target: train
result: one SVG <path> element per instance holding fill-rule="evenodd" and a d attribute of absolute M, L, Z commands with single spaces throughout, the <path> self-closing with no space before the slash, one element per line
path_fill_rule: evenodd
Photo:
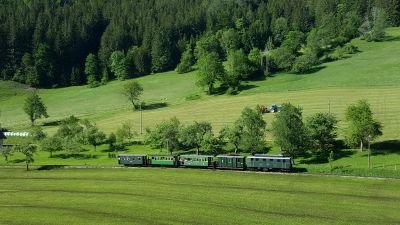
<path fill-rule="evenodd" d="M 273 156 L 271 155 L 258 154 L 251 156 L 229 155 L 219 155 L 215 156 L 209 155 L 185 155 L 163 154 L 118 154 L 118 164 L 128 167 L 165 167 L 188 168 L 224 169 L 231 170 L 242 170 L 265 171 L 273 171 L 290 172 L 293 168 L 293 161 L 291 157 L 287 157 L 280 155 Z"/>

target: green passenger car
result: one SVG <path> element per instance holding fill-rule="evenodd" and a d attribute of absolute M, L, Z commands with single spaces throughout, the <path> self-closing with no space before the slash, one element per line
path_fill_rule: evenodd
<path fill-rule="evenodd" d="M 273 170 L 290 171 L 292 167 L 292 158 L 288 157 L 280 156 L 254 155 L 256 156 L 252 156 L 246 157 L 246 165 L 249 170 L 260 170 L 264 171 Z"/>
<path fill-rule="evenodd" d="M 234 169 L 241 170 L 245 169 L 245 157 L 243 156 L 233 156 L 223 155 L 219 155 L 215 158 L 217 158 L 216 167 L 222 169 Z"/>
<path fill-rule="evenodd" d="M 180 166 L 185 167 L 205 167 L 203 168 L 213 167 L 213 156 L 209 155 L 181 155 L 179 158 L 179 160 Z"/>
<path fill-rule="evenodd" d="M 159 154 L 161 155 L 149 155 L 148 158 L 148 165 L 155 166 L 169 166 L 174 167 L 178 166 L 178 157 L 175 155 L 165 155 Z"/>
<path fill-rule="evenodd" d="M 121 154 L 119 155 L 118 156 L 118 162 L 120 165 L 131 166 L 146 166 L 147 164 L 147 155 L 143 154 Z"/>

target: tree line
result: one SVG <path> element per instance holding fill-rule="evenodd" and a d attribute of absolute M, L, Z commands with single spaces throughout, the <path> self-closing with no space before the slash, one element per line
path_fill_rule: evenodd
<path fill-rule="evenodd" d="M 389 25 L 400 25 L 399 0 L 374 0 L 362 1 L 328 0 L 323 1 L 315 0 L 249 0 L 245 1 L 231 0 L 141 0 L 134 1 L 122 0 L 111 1 L 99 0 L 58 0 L 54 1 L 42 0 L 21 1 L 1 0 L 0 17 L 0 72 L 2 80 L 12 80 L 36 87 L 55 87 L 88 84 L 93 87 L 114 79 L 124 79 L 174 69 L 183 72 L 191 71 L 195 63 L 209 76 L 208 70 L 204 65 L 211 60 L 227 61 L 227 71 L 223 74 L 218 65 L 212 65 L 216 71 L 211 78 L 200 79 L 198 84 L 205 85 L 211 93 L 217 77 L 234 92 L 241 80 L 250 78 L 254 75 L 261 75 L 267 68 L 260 55 L 269 59 L 269 72 L 284 70 L 304 73 L 322 60 L 341 57 L 345 53 L 352 52 L 354 47 L 345 45 L 350 39 L 360 36 L 370 41 L 382 39 L 384 28 Z M 269 53 L 265 54 L 267 48 Z"/>
<path fill-rule="evenodd" d="M 267 124 L 263 117 L 262 107 L 258 106 L 254 109 L 246 107 L 242 112 L 240 117 L 230 126 L 225 126 L 216 135 L 210 122 L 204 121 L 195 121 L 191 124 L 185 126 L 176 118 L 163 121 L 151 129 L 147 127 L 144 139 L 144 143 L 154 148 L 165 149 L 171 153 L 177 150 L 195 150 L 197 154 L 203 153 L 214 154 L 220 154 L 227 151 L 236 154 L 243 152 L 252 153 L 266 153 L 268 150 L 266 142 Z M 24 109 L 32 123 L 31 134 L 31 140 L 26 141 L 12 149 L 0 149 L 6 161 L 15 152 L 19 152 L 25 155 L 25 161 L 28 169 L 33 160 L 38 144 L 41 150 L 49 152 L 51 158 L 55 152 L 63 151 L 72 155 L 81 153 L 84 145 L 92 145 L 95 152 L 99 145 L 108 144 L 109 152 L 125 151 L 126 146 L 131 145 L 138 135 L 131 121 L 124 122 L 116 131 L 111 133 L 107 136 L 96 124 L 88 120 L 82 120 L 74 116 L 70 116 L 61 121 L 57 131 L 51 137 L 44 133 L 41 127 L 35 125 L 34 121 L 44 116 L 48 118 L 47 109 L 36 92 L 26 98 Z M 311 153 L 317 160 L 334 160 L 334 151 L 338 150 L 337 142 L 338 120 L 332 113 L 317 113 L 303 119 L 301 107 L 295 106 L 290 103 L 284 103 L 281 111 L 277 113 L 269 128 L 276 144 L 280 149 L 282 154 L 293 157 L 306 157 Z M 361 100 L 348 106 L 345 112 L 345 119 L 348 124 L 344 131 L 344 143 L 350 147 L 359 146 L 362 152 L 367 143 L 370 157 L 370 143 L 382 134 L 382 124 L 374 118 L 370 105 L 366 100 Z M 134 108 L 137 104 L 137 100 L 140 96 L 142 89 L 138 83 L 133 81 L 127 84 L 126 89 L 130 86 L 134 89 L 133 95 L 135 99 L 132 103 Z"/>

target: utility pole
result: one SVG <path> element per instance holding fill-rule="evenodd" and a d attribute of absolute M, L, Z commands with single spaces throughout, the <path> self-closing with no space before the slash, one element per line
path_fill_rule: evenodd
<path fill-rule="evenodd" d="M 140 103 L 140 134 L 143 134 L 142 129 L 143 125 L 142 116 L 142 103 Z"/>
<path fill-rule="evenodd" d="M 331 102 L 329 98 L 328 107 L 329 115 L 331 112 Z"/>
<path fill-rule="evenodd" d="M 166 141 L 167 153 L 169 153 L 169 140 L 167 139 Z"/>
<path fill-rule="evenodd" d="M 370 157 L 371 153 L 370 145 L 371 139 L 371 135 L 369 135 L 368 138 L 368 168 L 371 169 L 371 158 L 370 160 L 371 155 Z"/>

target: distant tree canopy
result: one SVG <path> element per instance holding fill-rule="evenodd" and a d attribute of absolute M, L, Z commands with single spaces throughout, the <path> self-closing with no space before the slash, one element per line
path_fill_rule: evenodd
<path fill-rule="evenodd" d="M 288 54 L 298 57 L 303 55 L 299 48 L 309 48 L 317 57 L 359 35 L 369 40 L 382 40 L 385 26 L 396 26 L 400 24 L 400 4 L 398 0 L 349 1 L 345 0 L 251 0 L 247 1 L 227 0 L 214 1 L 206 0 L 118 0 L 114 1 L 98 0 L 19 1 L 11 0 L 2 0 L 0 11 L 0 79 L 13 80 L 35 87 L 53 87 L 83 84 L 87 80 L 90 84 L 111 79 L 125 79 L 130 76 L 145 75 L 151 72 L 160 72 L 172 69 L 181 61 L 179 71 L 183 72 L 190 71 L 193 57 L 199 58 L 204 53 L 215 52 L 221 61 L 225 60 L 229 52 L 242 49 L 246 55 L 254 48 L 285 48 L 276 52 L 276 69 L 291 70 L 294 64 L 296 71 L 303 72 L 304 63 L 312 59 L 308 55 L 297 60 L 292 57 L 287 58 Z M 195 46 L 193 52 L 187 51 L 186 46 L 191 43 Z M 96 58 L 99 64 L 93 63 Z M 183 59 L 179 60 L 184 51 Z M 87 74 L 86 79 L 82 75 Z"/>

